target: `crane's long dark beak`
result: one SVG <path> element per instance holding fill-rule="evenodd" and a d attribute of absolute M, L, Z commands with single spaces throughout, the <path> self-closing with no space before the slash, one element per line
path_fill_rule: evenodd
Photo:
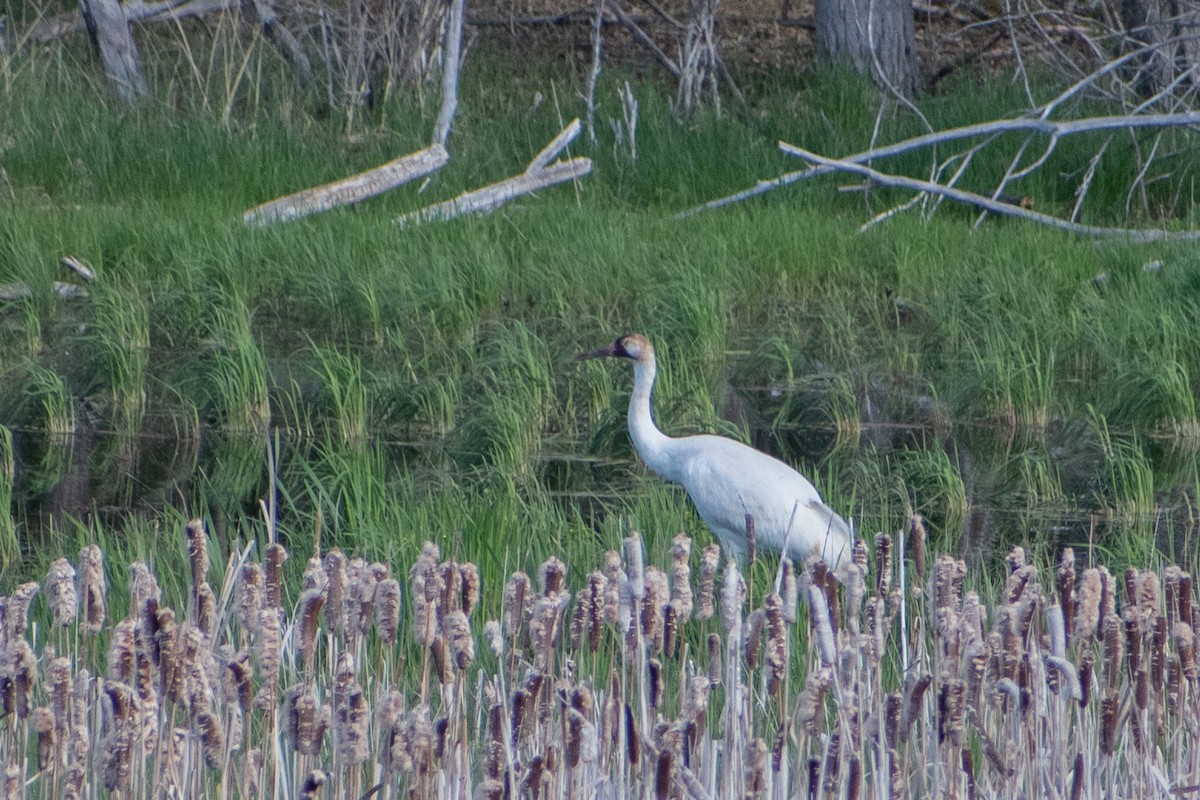
<path fill-rule="evenodd" d="M 614 343 L 602 348 L 587 352 L 581 353 L 576 356 L 576 360 L 580 361 L 584 360 L 607 357 L 618 357 L 617 345 L 615 341 Z"/>

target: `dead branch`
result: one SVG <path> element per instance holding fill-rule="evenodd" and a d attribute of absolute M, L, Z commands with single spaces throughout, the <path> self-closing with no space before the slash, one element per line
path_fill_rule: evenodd
<path fill-rule="evenodd" d="M 523 173 L 472 191 L 466 192 L 454 198 L 401 216 L 394 221 L 401 226 L 437 221 L 444 221 L 468 214 L 484 214 L 492 212 L 518 197 L 570 180 L 575 180 L 591 172 L 592 164 L 590 158 L 580 157 L 550 163 L 579 133 L 582 124 L 576 118 L 533 158 Z"/>
<path fill-rule="evenodd" d="M 1055 138 L 1092 132 L 1121 129 L 1178 127 L 1200 125 L 1200 111 L 1177 114 L 1146 114 L 1134 116 L 1110 116 L 1086 118 L 1061 122 L 1037 118 L 1022 118 L 992 121 L 925 134 L 885 146 L 874 148 L 841 158 L 838 162 L 861 164 L 957 140 L 995 135 L 1008 132 L 1023 131 L 1042 134 Z M 760 180 L 753 186 L 730 195 L 710 201 L 677 214 L 678 219 L 745 200 L 794 183 L 832 173 L 836 168 L 818 165 L 786 173 L 774 179 Z M 781 142 L 780 149 L 794 155 L 789 144 Z"/>
<path fill-rule="evenodd" d="M 433 137 L 434 144 L 443 146 L 447 143 L 457 108 L 458 96 L 458 82 L 461 58 L 461 43 L 463 24 L 464 0 L 452 0 L 446 25 L 442 70 L 442 97 Z"/>
<path fill-rule="evenodd" d="M 360 202 L 440 169 L 450 160 L 446 149 L 439 143 L 427 148 L 398 158 L 367 171 L 337 181 L 272 200 L 245 212 L 243 216 L 245 224 L 262 227 L 278 222 L 288 221 L 341 206 Z"/>
<path fill-rule="evenodd" d="M 788 152 L 827 170 L 848 172 L 865 178 L 875 185 L 893 188 L 902 188 L 945 197 L 996 213 L 1020 218 L 1081 235 L 1109 238 L 1124 238 L 1137 242 L 1200 239 L 1200 231 L 1168 231 L 1162 230 L 1113 228 L 1080 224 L 1065 220 L 964 190 L 910 177 L 883 173 L 862 164 L 842 159 L 831 159 L 788 144 Z"/>

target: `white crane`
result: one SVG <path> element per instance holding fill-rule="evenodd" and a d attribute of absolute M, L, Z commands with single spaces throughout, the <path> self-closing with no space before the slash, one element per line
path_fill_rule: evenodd
<path fill-rule="evenodd" d="M 819 555 L 839 578 L 851 559 L 852 539 L 848 524 L 822 500 L 814 486 L 799 473 L 781 461 L 733 439 L 712 435 L 668 437 L 654 423 L 651 411 L 651 395 L 656 373 L 655 351 L 648 339 L 638 333 L 621 337 L 608 346 L 578 356 L 579 360 L 605 357 L 630 359 L 634 370 L 634 384 L 628 412 L 628 430 L 637 453 L 653 472 L 684 487 L 699 513 L 727 552 L 743 562 L 747 551 L 747 515 L 753 518 L 756 546 L 783 553 L 800 562 L 812 555 Z"/>

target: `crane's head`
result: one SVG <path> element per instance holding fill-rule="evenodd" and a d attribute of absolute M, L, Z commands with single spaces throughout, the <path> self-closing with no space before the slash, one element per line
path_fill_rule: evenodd
<path fill-rule="evenodd" d="M 577 359 L 581 360 L 604 357 L 625 358 L 637 361 L 653 360 L 655 350 L 647 338 L 639 334 L 631 334 L 620 337 L 608 346 L 577 355 Z"/>

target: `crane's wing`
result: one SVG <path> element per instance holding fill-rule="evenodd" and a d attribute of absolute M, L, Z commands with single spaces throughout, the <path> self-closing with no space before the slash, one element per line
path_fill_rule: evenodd
<path fill-rule="evenodd" d="M 793 558 L 802 559 L 812 554 L 821 554 L 833 565 L 843 553 L 849 557 L 850 533 L 846 522 L 824 502 L 811 482 L 781 461 L 736 441 L 716 436 L 689 437 L 689 443 L 694 449 L 681 476 L 681 481 L 703 519 L 722 540 L 743 540 L 745 535 L 747 515 L 753 515 L 757 547 L 779 552 L 788 551 Z"/>

